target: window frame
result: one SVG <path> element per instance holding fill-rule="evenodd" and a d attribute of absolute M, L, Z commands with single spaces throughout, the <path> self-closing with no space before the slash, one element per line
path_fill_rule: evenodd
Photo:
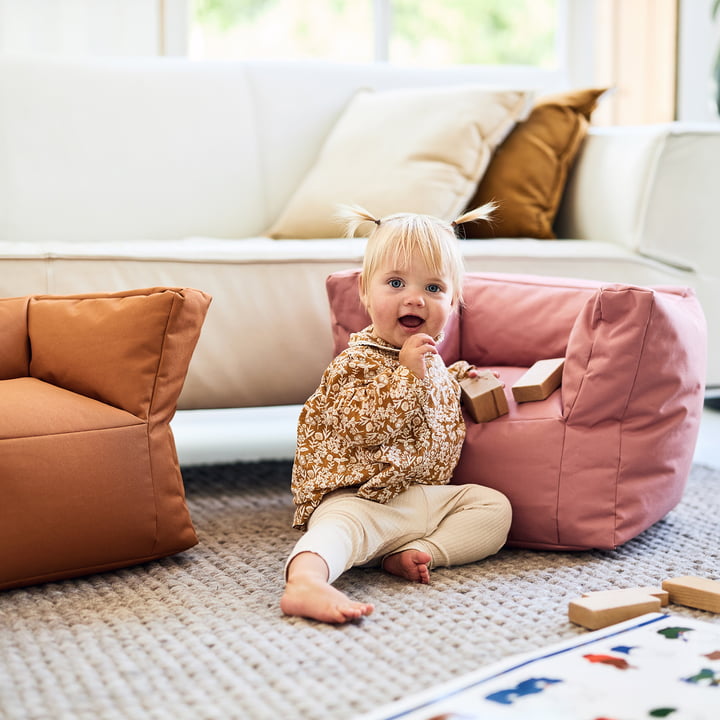
<path fill-rule="evenodd" d="M 543 88 L 549 90 L 585 85 L 592 82 L 593 61 L 587 50 L 593 46 L 593 13 L 595 0 L 558 0 L 558 24 L 556 53 L 558 64 L 554 69 L 543 69 L 517 65 L 482 66 L 486 77 L 490 77 L 498 84 L 519 84 L 532 88 Z M 162 54 L 187 56 L 189 47 L 191 0 L 157 0 L 161 25 L 163 29 Z M 389 63 L 389 56 L 391 12 L 390 7 L 391 0 L 373 0 L 374 46 L 374 63 Z"/>

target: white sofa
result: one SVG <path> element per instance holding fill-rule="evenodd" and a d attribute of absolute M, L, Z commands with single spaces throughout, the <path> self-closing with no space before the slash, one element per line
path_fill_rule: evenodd
<path fill-rule="evenodd" d="M 333 271 L 358 266 L 363 253 L 363 239 L 273 240 L 265 235 L 311 167 L 327 135 L 357 89 L 435 86 L 485 82 L 481 69 L 461 68 L 434 71 L 315 63 L 200 63 L 168 59 L 56 61 L 4 58 L 0 66 L 0 296 L 114 291 L 153 286 L 191 286 L 214 296 L 180 402 L 181 409 L 301 404 L 316 386 L 333 350 L 324 279 Z M 525 273 L 584 278 L 640 285 L 681 285 L 695 288 L 710 326 L 707 388 L 720 388 L 720 245 L 715 206 L 720 182 L 720 126 L 671 125 L 592 128 L 573 167 L 556 224 L 559 240 L 523 238 L 464 241 L 463 248 L 469 271 Z"/>

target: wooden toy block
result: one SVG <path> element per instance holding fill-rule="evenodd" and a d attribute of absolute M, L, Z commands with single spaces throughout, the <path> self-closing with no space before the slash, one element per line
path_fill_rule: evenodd
<path fill-rule="evenodd" d="M 568 617 L 570 621 L 591 630 L 596 630 L 651 612 L 659 612 L 661 605 L 660 598 L 648 594 L 642 590 L 630 590 L 606 591 L 600 593 L 596 593 L 571 601 L 568 607 Z"/>
<path fill-rule="evenodd" d="M 479 423 L 490 421 L 508 412 L 508 407 L 502 384 L 495 375 L 488 371 L 482 373 L 475 377 L 467 378 L 461 381 L 461 400 L 474 422 Z"/>
<path fill-rule="evenodd" d="M 536 361 L 517 382 L 513 383 L 512 390 L 513 396 L 517 403 L 543 400 L 561 385 L 562 375 L 564 364 L 564 357 Z"/>
<path fill-rule="evenodd" d="M 681 605 L 716 613 L 720 613 L 720 582 L 704 578 L 692 576 L 682 576 L 663 581 L 662 587 L 669 592 L 670 602 Z"/>
<path fill-rule="evenodd" d="M 591 592 L 583 593 L 582 597 L 598 597 L 617 596 L 623 593 L 630 593 L 641 592 L 656 597 L 660 600 L 661 606 L 667 606 L 669 603 L 669 593 L 661 588 L 657 587 L 647 586 L 648 587 L 643 587 Z"/>

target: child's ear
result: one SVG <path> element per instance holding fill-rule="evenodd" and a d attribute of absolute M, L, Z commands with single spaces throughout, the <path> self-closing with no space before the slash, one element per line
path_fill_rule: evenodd
<path fill-rule="evenodd" d="M 358 287 L 360 300 L 362 305 L 367 309 L 367 297 L 364 280 L 361 274 L 358 279 Z"/>

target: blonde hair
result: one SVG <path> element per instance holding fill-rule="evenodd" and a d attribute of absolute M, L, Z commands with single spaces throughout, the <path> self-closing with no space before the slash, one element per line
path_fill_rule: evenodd
<path fill-rule="evenodd" d="M 379 219 L 360 206 L 340 206 L 336 218 L 346 225 L 346 236 L 352 237 L 362 223 L 371 222 L 375 225 L 369 235 L 360 278 L 360 289 L 366 289 L 377 268 L 388 263 L 396 267 L 409 265 L 413 257 L 419 255 L 426 267 L 438 276 L 448 276 L 452 285 L 453 307 L 461 304 L 464 265 L 455 229 L 458 225 L 477 220 L 488 220 L 497 206 L 493 201 L 463 214 L 451 222 L 433 216 L 413 213 L 398 213 Z"/>

